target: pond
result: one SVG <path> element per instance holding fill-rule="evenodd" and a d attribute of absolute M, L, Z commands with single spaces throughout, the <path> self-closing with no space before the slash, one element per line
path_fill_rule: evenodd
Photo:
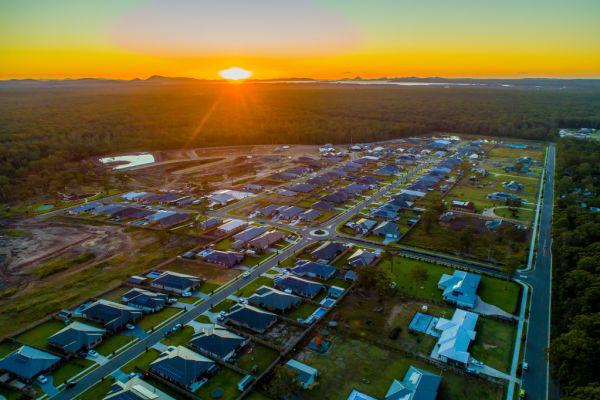
<path fill-rule="evenodd" d="M 107 166 L 111 166 L 115 170 L 127 168 L 153 163 L 156 161 L 154 155 L 147 153 L 140 153 L 136 154 L 118 156 L 101 158 L 98 160 Z"/>

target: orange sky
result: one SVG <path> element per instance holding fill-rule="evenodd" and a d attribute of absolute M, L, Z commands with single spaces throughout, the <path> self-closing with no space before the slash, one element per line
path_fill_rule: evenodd
<path fill-rule="evenodd" d="M 152 75 L 181 76 L 216 79 L 220 70 L 237 65 L 254 72 L 253 78 L 301 77 L 324 78 L 404 76 L 489 77 L 600 77 L 600 2 L 593 0 L 554 1 L 550 0 L 506 0 L 501 2 L 424 0 L 417 2 L 405 0 L 381 0 L 376 2 L 279 0 L 231 0 L 227 2 L 176 0 L 107 0 L 102 2 L 57 0 L 24 0 L 0 5 L 0 78 L 61 78 L 98 77 L 127 79 Z"/>

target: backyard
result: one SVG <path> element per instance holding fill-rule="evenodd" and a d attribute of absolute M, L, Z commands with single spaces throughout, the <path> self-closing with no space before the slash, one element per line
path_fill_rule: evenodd
<path fill-rule="evenodd" d="M 479 317 L 476 327 L 477 334 L 476 338 L 471 348 L 471 355 L 476 359 L 483 362 L 487 365 L 504 372 L 509 372 L 511 364 L 513 352 L 512 351 L 514 343 L 516 330 L 514 325 L 509 323 L 495 320 L 483 317 Z"/>

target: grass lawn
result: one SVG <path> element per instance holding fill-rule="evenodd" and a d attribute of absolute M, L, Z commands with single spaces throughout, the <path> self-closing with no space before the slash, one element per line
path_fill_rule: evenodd
<path fill-rule="evenodd" d="M 249 394 L 249 395 L 245 397 L 245 399 L 250 400 L 272 400 L 272 398 L 259 392 L 255 391 L 254 391 Z"/>
<path fill-rule="evenodd" d="M 132 289 L 131 287 L 124 286 L 122 287 L 116 288 L 116 289 L 102 296 L 102 298 L 108 300 L 116 302 L 120 302 L 122 298 L 123 295 Z"/>
<path fill-rule="evenodd" d="M 486 302 L 497 306 L 505 311 L 515 314 L 517 306 L 520 302 L 519 294 L 520 292 L 519 285 L 515 282 L 493 278 L 488 276 L 482 275 L 478 293 L 482 300 Z"/>
<path fill-rule="evenodd" d="M 19 346 L 12 342 L 8 341 L 4 341 L 0 343 L 0 358 L 3 358 L 10 353 L 18 348 L 18 347 Z"/>
<path fill-rule="evenodd" d="M 233 242 L 233 238 L 232 237 L 228 237 L 230 238 L 224 239 L 215 244 L 214 248 L 217 250 L 225 251 L 230 249 Z"/>
<path fill-rule="evenodd" d="M 19 335 L 15 339 L 23 343 L 38 347 L 45 348 L 49 348 L 48 338 L 66 326 L 62 321 L 52 319 Z"/>
<path fill-rule="evenodd" d="M 191 296 L 193 297 L 181 297 L 177 298 L 178 302 L 189 304 L 192 304 L 200 300 L 200 298 Z"/>
<path fill-rule="evenodd" d="M 305 392 L 307 399 L 333 400 L 346 399 L 353 389 L 378 398 L 384 398 L 387 391 L 394 379 L 402 379 L 410 365 L 435 373 L 441 373 L 430 365 L 421 363 L 415 359 L 406 358 L 401 354 L 393 351 L 387 350 L 363 341 L 344 338 L 340 336 L 334 336 L 332 348 L 326 354 L 321 354 L 306 350 L 296 357 L 301 361 L 319 370 L 319 384 L 310 391 Z M 455 375 L 449 372 L 444 372 L 444 377 L 441 384 L 439 398 L 449 400 L 496 400 L 501 389 L 481 382 L 466 376 Z"/>
<path fill-rule="evenodd" d="M 95 400 L 104 398 L 109 391 L 111 387 L 115 380 L 111 377 L 109 377 L 97 383 L 93 386 L 87 390 L 78 397 L 78 400 Z"/>
<path fill-rule="evenodd" d="M 241 355 L 236 362 L 236 366 L 256 376 L 263 372 L 265 370 L 275 361 L 279 354 L 278 352 L 265 346 L 253 342 L 251 345 L 252 352 L 248 352 L 251 349 L 247 349 L 245 354 Z"/>
<path fill-rule="evenodd" d="M 243 297 L 248 297 L 254 293 L 260 286 L 273 286 L 273 279 L 268 277 L 260 276 L 248 284 L 238 291 L 236 295 Z"/>
<path fill-rule="evenodd" d="M 336 277 L 326 281 L 327 284 L 331 286 L 335 286 L 340 287 L 345 289 L 351 286 L 352 284 L 352 282 L 339 278 Z"/>
<path fill-rule="evenodd" d="M 220 388 L 223 390 L 223 396 L 219 399 L 228 400 L 232 400 L 237 398 L 240 393 L 237 389 L 237 384 L 244 376 L 228 368 L 221 367 L 219 371 L 194 393 L 203 399 L 212 399 L 211 394 L 215 389 Z"/>
<path fill-rule="evenodd" d="M 173 316 L 183 311 L 178 308 L 170 307 L 166 307 L 156 313 L 145 315 L 139 323 L 139 325 L 142 329 L 147 330 L 153 328 L 164 321 Z"/>
<path fill-rule="evenodd" d="M 476 338 L 471 348 L 471 354 L 474 358 L 483 362 L 487 365 L 504 372 L 509 372 L 511 364 L 513 352 L 512 352 L 515 336 L 515 326 L 508 323 L 480 317 L 478 320 L 476 328 L 477 333 Z"/>
<path fill-rule="evenodd" d="M 206 294 L 210 294 L 213 291 L 217 289 L 221 286 L 219 283 L 209 282 L 210 281 L 207 281 L 203 282 L 200 288 L 200 291 Z"/>
<path fill-rule="evenodd" d="M 304 319 L 306 318 L 314 312 L 318 307 L 318 306 L 308 302 L 303 302 L 299 307 L 294 309 L 285 315 L 287 318 L 294 319 L 300 318 Z"/>
<path fill-rule="evenodd" d="M 121 334 L 116 334 L 104 339 L 100 345 L 95 348 L 98 353 L 104 356 L 108 356 L 117 350 L 133 340 L 134 340 L 134 336 L 128 336 Z"/>
<path fill-rule="evenodd" d="M 212 323 L 210 319 L 207 315 L 200 315 L 199 317 L 194 320 L 201 323 Z"/>
<path fill-rule="evenodd" d="M 64 363 L 58 368 L 52 372 L 54 386 L 57 386 L 79 373 L 89 367 L 95 364 L 93 361 L 85 359 L 74 359 L 70 361 L 65 363 Z"/>
<path fill-rule="evenodd" d="M 148 368 L 150 364 L 160 356 L 160 352 L 156 349 L 150 348 L 150 349 L 125 365 L 125 366 L 120 369 L 127 374 L 129 374 L 132 372 L 145 372 Z"/>
<path fill-rule="evenodd" d="M 210 309 L 210 312 L 217 313 L 221 312 L 222 311 L 229 311 L 229 310 L 232 306 L 236 304 L 236 302 L 232 300 L 228 299 L 225 299 Z"/>
<path fill-rule="evenodd" d="M 265 252 L 265 253 L 255 256 L 247 256 L 243 262 L 243 264 L 244 264 L 251 267 L 255 266 L 262 262 L 266 259 L 274 254 L 275 253 L 269 252 Z"/>
<path fill-rule="evenodd" d="M 519 208 L 515 217 L 512 213 L 508 208 L 498 208 L 494 210 L 494 214 L 495 214 L 501 217 L 515 219 L 526 222 L 533 222 L 535 215 L 535 209 L 527 209 Z"/>
<path fill-rule="evenodd" d="M 194 333 L 194 329 L 190 326 L 184 326 L 181 330 L 172 333 L 161 341 L 168 346 L 173 346 L 184 345 L 188 343 L 191 339 Z"/>
<path fill-rule="evenodd" d="M 8 400 L 16 400 L 25 399 L 26 397 L 22 394 L 16 390 L 6 387 L 0 386 L 0 398 L 2 398 L 2 396 Z"/>

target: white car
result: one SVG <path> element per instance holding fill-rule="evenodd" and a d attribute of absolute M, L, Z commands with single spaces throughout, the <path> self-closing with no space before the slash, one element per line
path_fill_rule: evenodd
<path fill-rule="evenodd" d="M 126 329 L 131 330 L 135 330 L 135 326 L 132 324 L 126 324 L 125 327 Z"/>
<path fill-rule="evenodd" d="M 243 273 L 242 276 L 243 278 L 247 278 L 250 277 L 251 273 L 248 271 L 247 271 Z"/>
<path fill-rule="evenodd" d="M 527 362 L 523 362 L 522 365 L 522 369 L 525 371 L 529 370 L 528 369 L 528 364 Z"/>
<path fill-rule="evenodd" d="M 98 354 L 95 350 L 89 350 L 88 353 L 88 357 L 95 358 L 99 355 Z"/>
<path fill-rule="evenodd" d="M 182 297 L 187 298 L 192 296 L 192 293 L 188 291 L 184 292 L 181 295 Z"/>
<path fill-rule="evenodd" d="M 39 375 L 37 378 L 38 382 L 42 384 L 44 384 L 48 382 L 48 379 L 44 376 L 46 375 Z"/>
<path fill-rule="evenodd" d="M 242 304 L 247 304 L 247 299 L 242 297 L 241 296 L 238 300 L 239 303 Z"/>

